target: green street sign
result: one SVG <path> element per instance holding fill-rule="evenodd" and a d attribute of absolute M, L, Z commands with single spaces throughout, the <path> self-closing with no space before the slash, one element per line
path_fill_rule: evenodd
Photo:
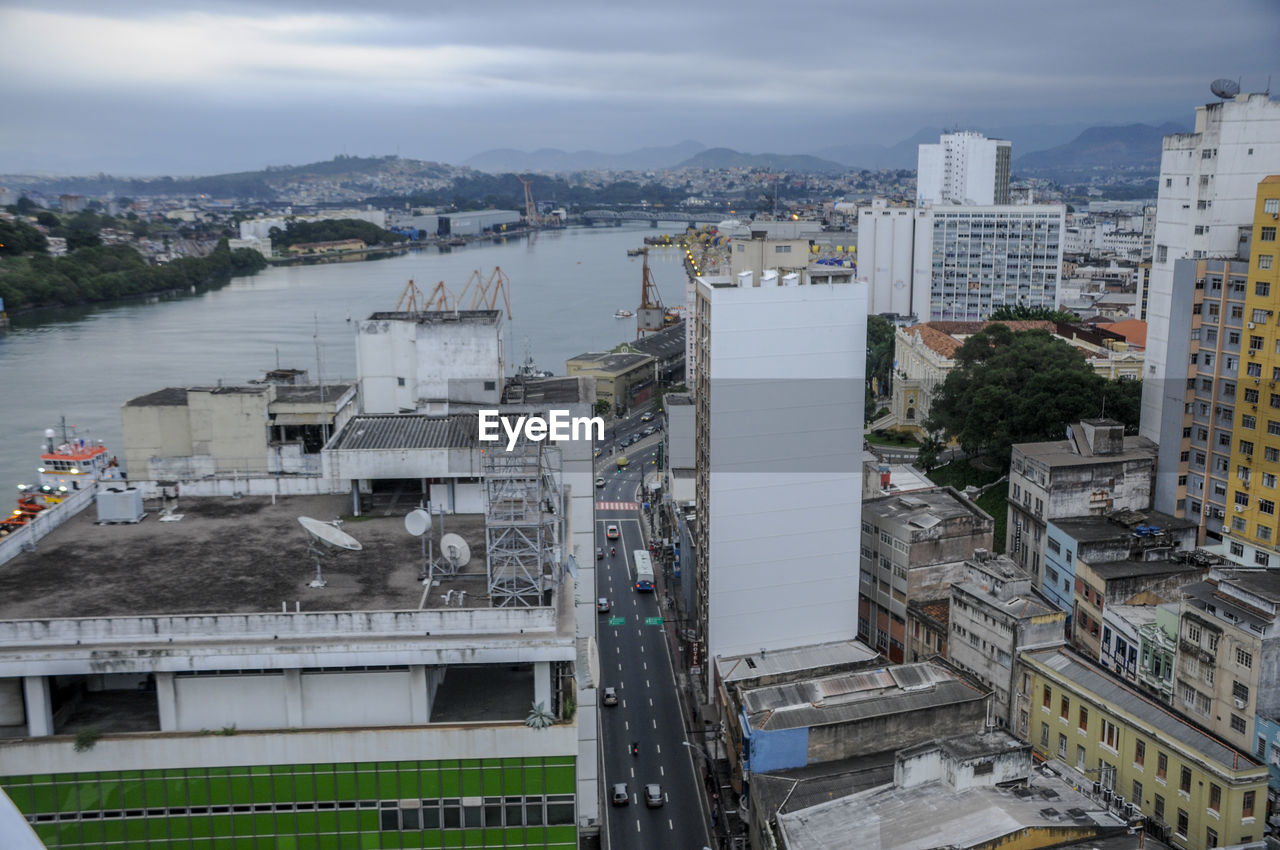
<path fill-rule="evenodd" d="M 659 626 L 663 624 L 663 617 L 645 617 L 645 625 L 659 625 Z"/>
<path fill-rule="evenodd" d="M 608 621 L 608 626 L 618 626 L 625 625 L 625 617 L 611 617 Z"/>

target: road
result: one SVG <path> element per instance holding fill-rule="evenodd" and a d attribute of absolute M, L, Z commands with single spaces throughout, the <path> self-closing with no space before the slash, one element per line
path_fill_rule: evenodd
<path fill-rule="evenodd" d="M 606 442 L 596 472 L 607 481 L 604 487 L 597 489 L 597 543 L 606 552 L 597 575 L 597 596 L 611 600 L 612 611 L 599 614 L 600 686 L 617 688 L 618 705 L 601 707 L 604 788 L 606 798 L 607 850 L 662 847 L 693 850 L 710 845 L 700 766 L 694 767 L 695 752 L 685 745 L 685 712 L 681 707 L 661 619 L 659 593 L 639 593 L 634 587 L 632 551 L 647 548 L 640 524 L 643 516 L 637 496 L 645 471 L 652 471 L 660 433 L 624 450 L 630 462 L 626 470 L 619 470 Z M 644 802 L 644 785 L 660 783 L 665 805 L 651 809 Z M 611 806 L 613 785 L 625 782 L 630 800 L 626 806 Z M 617 426 L 618 434 L 631 433 L 639 425 L 638 416 Z M 609 524 L 618 525 L 620 540 L 606 540 L 605 533 Z M 639 743 L 639 755 L 631 755 L 631 742 Z M 617 555 L 608 555 L 611 545 L 617 548 Z"/>

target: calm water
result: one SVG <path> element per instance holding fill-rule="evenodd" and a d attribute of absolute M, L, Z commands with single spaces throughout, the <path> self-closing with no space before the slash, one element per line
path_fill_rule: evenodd
<path fill-rule="evenodd" d="M 634 309 L 640 298 L 641 259 L 626 257 L 626 249 L 640 246 L 645 235 L 683 229 L 670 224 L 657 232 L 649 228 L 568 229 L 501 244 L 479 243 L 441 255 L 433 249 L 376 261 L 267 269 L 251 277 L 235 279 L 218 291 L 167 300 L 52 311 L 15 318 L 11 331 L 0 336 L 0 507 L 9 504 L 4 493 L 21 481 L 34 481 L 44 431 L 64 415 L 81 436 L 103 440 L 123 460 L 120 409 L 126 400 L 164 387 L 243 383 L 276 366 L 307 369 L 316 378 L 318 340 L 320 371 L 326 381 L 355 377 L 354 322 L 377 310 L 394 310 L 407 280 L 413 279 L 426 294 L 441 279 L 457 293 L 475 269 L 486 279 L 498 265 L 510 279 L 511 320 L 506 335 L 510 368 L 524 359 L 525 337 L 538 366 L 562 375 L 565 360 L 584 351 L 606 349 L 634 336 L 634 320 L 614 320 L 616 308 Z M 683 303 L 684 275 L 678 251 L 654 249 L 649 264 L 667 305 Z"/>

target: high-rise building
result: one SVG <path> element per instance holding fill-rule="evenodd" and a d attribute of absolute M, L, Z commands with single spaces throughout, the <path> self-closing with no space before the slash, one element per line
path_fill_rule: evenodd
<path fill-rule="evenodd" d="M 915 229 L 915 209 L 908 205 L 890 205 L 884 198 L 874 198 L 871 206 L 859 209 L 857 254 L 859 279 L 867 281 L 869 288 L 869 311 L 875 314 L 892 313 L 902 316 L 912 315 L 918 307 L 913 304 L 912 291 Z"/>
<path fill-rule="evenodd" d="M 858 283 L 811 284 L 806 275 L 766 272 L 758 279 L 752 274 L 698 278 L 696 289 L 694 389 L 696 436 L 695 643 L 690 661 L 699 667 L 719 656 L 852 639 L 857 633 L 859 530 L 867 304 L 866 287 Z"/>
<path fill-rule="evenodd" d="M 1229 535 L 1228 552 L 1233 561 L 1250 566 L 1280 566 L 1280 526 L 1277 522 L 1276 505 L 1280 498 L 1276 487 L 1280 470 L 1280 265 L 1277 260 L 1277 228 L 1280 224 L 1280 174 L 1264 178 L 1258 186 L 1251 234 L 1252 254 L 1248 264 L 1248 288 L 1245 298 L 1241 360 L 1236 381 L 1238 399 L 1235 407 L 1229 469 L 1231 490 L 1229 528 L 1223 527 L 1224 536 Z"/>
<path fill-rule="evenodd" d="M 1191 336 L 1203 331 L 1191 321 L 1192 296 L 1178 287 L 1176 265 L 1179 260 L 1237 259 L 1241 228 L 1252 223 L 1258 183 L 1267 175 L 1280 173 L 1280 103 L 1263 93 L 1248 93 L 1197 108 L 1194 132 L 1166 135 L 1162 152 L 1151 272 L 1145 294 L 1148 328 L 1140 433 L 1160 444 L 1156 509 L 1177 514 L 1178 477 L 1186 474 L 1180 457 L 1191 449 L 1188 437 L 1173 437 L 1192 425 L 1187 419 L 1187 380 L 1200 380 L 1198 365 L 1189 361 Z"/>
<path fill-rule="evenodd" d="M 963 131 L 942 135 L 938 144 L 920 144 L 918 150 L 917 187 L 917 203 L 984 205 L 1009 204 L 1011 144 L 1008 140 L 989 139 L 979 132 Z"/>
<path fill-rule="evenodd" d="M 911 312 L 922 320 L 984 320 L 999 307 L 1020 305 L 1055 309 L 1063 258 L 1062 237 L 1065 221 L 1065 207 L 1061 205 L 990 206 L 957 206 L 939 205 L 916 209 L 911 305 Z"/>

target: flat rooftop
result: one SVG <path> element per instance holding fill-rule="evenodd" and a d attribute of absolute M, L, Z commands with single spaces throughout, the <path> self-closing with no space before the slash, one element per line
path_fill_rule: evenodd
<path fill-rule="evenodd" d="M 463 448 L 479 446 L 478 418 L 473 414 L 455 414 L 443 417 L 436 417 L 418 414 L 389 414 L 385 415 L 364 415 L 352 417 L 325 447 L 325 451 Z"/>
<path fill-rule="evenodd" d="M 1158 511 L 1148 510 L 1127 512 L 1117 515 L 1087 515 L 1054 519 L 1048 521 L 1078 542 L 1098 542 L 1130 538 L 1141 539 L 1133 531 L 1140 525 L 1166 532 L 1182 531 L 1198 528 L 1196 520 L 1175 517 Z"/>
<path fill-rule="evenodd" d="M 904 524 L 927 530 L 946 520 L 971 515 L 991 519 L 982 510 L 950 488 L 937 487 L 927 490 L 918 490 L 863 501 L 863 518 L 883 518 L 892 519 Z"/>
<path fill-rule="evenodd" d="M 1148 458 L 1154 463 L 1158 448 L 1156 444 L 1148 438 L 1140 436 L 1125 436 L 1123 440 L 1123 450 L 1114 454 L 1099 455 L 1095 454 L 1082 454 L 1074 451 L 1072 442 L 1066 440 L 1032 443 L 1013 444 L 1012 449 L 1028 458 L 1051 467 L 1060 467 L 1084 465 L 1096 465 Z M 1081 436 L 1080 443 L 1085 442 Z"/>
<path fill-rule="evenodd" d="M 580 368 L 592 368 L 611 373 L 622 373 L 654 359 L 651 355 L 642 353 L 587 352 L 568 359 L 565 363 L 574 365 Z"/>
<path fill-rule="evenodd" d="M 504 389 L 503 404 L 569 404 L 594 401 L 592 390 L 581 376 L 557 376 L 519 379 L 509 379 Z"/>
<path fill-rule="evenodd" d="M 364 545 L 362 551 L 328 550 L 321 564 L 326 588 L 309 588 L 317 567 L 298 516 L 328 521 L 351 510 L 349 496 L 326 496 L 262 497 L 181 499 L 175 512 L 184 516 L 179 522 L 159 522 L 159 501 L 147 501 L 148 516 L 138 524 L 96 525 L 96 510 L 91 506 L 40 541 L 36 552 L 27 552 L 0 568 L 0 619 L 38 619 L 212 613 L 279 613 L 283 601 L 291 612 L 298 600 L 303 611 L 417 610 L 423 595 L 421 540 L 406 533 L 402 515 L 364 517 L 347 521 L 341 529 Z M 465 608 L 488 607 L 483 515 L 450 516 L 436 523 L 436 555 L 441 524 L 445 532 L 460 534 L 470 547 L 471 558 L 458 577 L 443 580 L 427 594 L 426 608 L 443 608 L 445 593 L 466 590 Z"/>
<path fill-rule="evenodd" d="M 209 392 L 221 394 L 261 394 L 269 392 L 274 385 L 276 403 L 291 404 L 311 404 L 336 402 L 352 390 L 354 385 L 345 383 L 316 385 L 260 384 L 215 387 L 174 387 L 166 388 L 131 399 L 124 403 L 128 407 L 141 407 L 158 406 L 181 407 L 188 406 L 188 391 Z"/>
<path fill-rule="evenodd" d="M 1202 573 L 1205 568 L 1190 562 L 1180 562 L 1169 560 L 1142 561 L 1126 559 L 1114 561 L 1089 564 L 1089 569 L 1104 580 L 1111 580 L 1186 573 L 1191 574 Z"/>
<path fill-rule="evenodd" d="M 788 649 L 717 658 L 715 662 L 721 679 L 726 684 L 844 665 L 863 666 L 879 658 L 878 653 L 859 641 L 843 641 Z"/>

